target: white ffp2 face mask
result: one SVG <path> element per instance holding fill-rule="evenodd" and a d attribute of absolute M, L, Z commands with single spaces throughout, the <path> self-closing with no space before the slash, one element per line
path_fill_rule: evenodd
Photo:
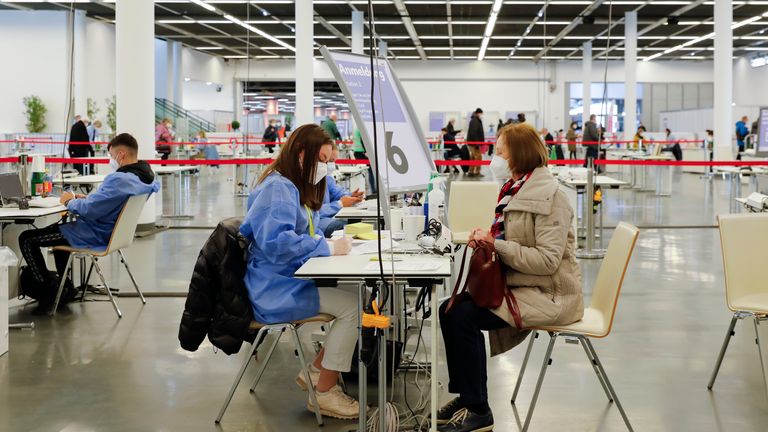
<path fill-rule="evenodd" d="M 327 164 L 322 162 L 318 162 L 316 168 L 315 173 L 314 184 L 316 185 L 325 178 L 328 174 L 328 168 Z"/>
<path fill-rule="evenodd" d="M 509 168 L 508 160 L 496 154 L 494 154 L 489 167 L 492 172 L 497 179 L 508 179 L 512 177 L 512 174 Z"/>
<path fill-rule="evenodd" d="M 109 166 L 113 171 L 117 171 L 120 167 L 119 163 L 110 155 L 109 158 Z"/>
<path fill-rule="evenodd" d="M 336 164 L 335 162 L 329 162 L 325 165 L 327 165 L 327 170 L 329 174 L 333 173 L 337 169 Z"/>

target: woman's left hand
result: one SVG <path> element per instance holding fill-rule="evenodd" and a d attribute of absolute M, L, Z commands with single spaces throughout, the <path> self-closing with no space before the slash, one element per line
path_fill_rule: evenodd
<path fill-rule="evenodd" d="M 473 230 L 470 236 L 470 240 L 483 241 L 493 245 L 495 239 L 490 232 L 479 228 L 474 230 Z"/>

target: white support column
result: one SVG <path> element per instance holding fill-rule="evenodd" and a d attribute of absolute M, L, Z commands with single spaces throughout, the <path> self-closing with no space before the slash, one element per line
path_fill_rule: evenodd
<path fill-rule="evenodd" d="M 173 80 L 168 84 L 172 91 L 172 101 L 183 108 L 183 85 L 184 73 L 182 65 L 182 51 L 183 47 L 181 42 L 177 41 L 171 42 L 173 50 L 172 62 Z"/>
<path fill-rule="evenodd" d="M 586 124 L 589 120 L 590 116 L 591 98 L 591 83 L 592 61 L 592 46 L 591 42 L 585 42 L 582 47 L 582 54 L 583 58 L 582 63 L 582 83 L 583 87 L 582 96 L 583 105 L 582 124 Z"/>
<path fill-rule="evenodd" d="M 241 130 L 244 130 L 243 109 L 243 101 L 244 85 L 242 80 L 236 80 L 233 87 L 234 94 L 233 98 L 234 102 L 234 119 L 238 120 L 241 124 Z"/>
<path fill-rule="evenodd" d="M 379 41 L 378 50 L 378 56 L 384 58 L 386 58 L 388 54 L 388 45 L 386 41 L 381 40 Z"/>
<path fill-rule="evenodd" d="M 625 140 L 632 140 L 637 128 L 637 23 L 637 12 L 633 11 L 625 13 L 625 60 L 624 65 L 625 69 L 624 124 Z"/>
<path fill-rule="evenodd" d="M 314 122 L 314 108 L 313 104 L 314 88 L 314 50 L 313 41 L 314 37 L 313 26 L 313 0 L 296 0 L 295 5 L 295 42 L 296 54 L 295 58 L 296 88 L 296 106 L 295 110 L 296 122 L 295 127 Z"/>
<path fill-rule="evenodd" d="M 733 85 L 732 80 L 733 55 L 732 26 L 733 17 L 732 2 L 728 0 L 715 0 L 714 11 L 714 110 L 714 122 L 713 126 L 714 138 L 714 160 L 734 160 L 734 155 L 732 138 L 735 134 L 735 124 L 732 117 Z"/>
<path fill-rule="evenodd" d="M 85 11 L 77 10 L 68 17 L 75 22 L 71 23 L 74 27 L 74 35 L 67 31 L 68 43 L 74 42 L 73 62 L 72 69 L 73 76 L 72 111 L 72 117 L 80 114 L 83 118 L 87 118 L 87 92 L 88 86 L 86 82 L 86 56 L 89 54 L 85 52 L 86 48 L 86 18 Z M 67 49 L 71 46 L 67 43 Z M 70 125 L 67 125 L 67 133 Z"/>
<path fill-rule="evenodd" d="M 174 97 L 174 80 L 175 76 L 174 71 L 174 51 L 173 42 L 170 40 L 166 40 L 165 73 L 166 71 L 165 84 L 165 93 L 162 97 L 171 102 L 175 102 Z"/>
<path fill-rule="evenodd" d="M 116 0 L 116 101 L 117 133 L 129 132 L 137 139 L 139 146 L 139 159 L 155 159 L 154 128 L 154 62 L 154 0 Z M 139 220 L 139 225 L 154 225 L 156 215 L 154 195 L 146 204 Z"/>
<path fill-rule="evenodd" d="M 352 53 L 359 54 L 363 54 L 364 50 L 364 13 L 361 11 L 353 11 L 352 14 Z"/>

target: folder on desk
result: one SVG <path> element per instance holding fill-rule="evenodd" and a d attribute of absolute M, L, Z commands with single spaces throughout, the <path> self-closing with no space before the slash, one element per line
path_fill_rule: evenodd
<path fill-rule="evenodd" d="M 352 236 L 357 236 L 368 233 L 372 233 L 374 227 L 370 224 L 361 222 L 359 223 L 355 223 L 346 225 L 345 230 L 345 234 Z"/>

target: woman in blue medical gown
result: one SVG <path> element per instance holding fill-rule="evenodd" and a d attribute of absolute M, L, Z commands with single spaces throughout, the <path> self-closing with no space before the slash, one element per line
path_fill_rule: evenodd
<path fill-rule="evenodd" d="M 323 312 L 337 317 L 328 333 L 324 348 L 310 365 L 311 381 L 316 386 L 319 409 L 323 415 L 345 419 L 357 418 L 359 411 L 358 402 L 344 393 L 338 384 L 339 372 L 349 372 L 357 338 L 357 293 L 337 288 L 317 288 L 313 281 L 294 278 L 295 272 L 311 257 L 348 254 L 351 244 L 348 239 L 326 240 L 317 225 L 326 187 L 327 163 L 332 155 L 332 140 L 320 126 L 308 124 L 300 127 L 293 132 L 275 160 L 262 175 L 248 199 L 248 211 L 240 231 L 251 242 L 248 251 L 248 263 L 245 281 L 253 309 L 255 320 L 261 323 L 276 323 L 303 319 Z M 302 389 L 308 388 L 302 373 L 295 380 Z M 316 409 L 309 400 L 307 407 L 312 413 Z"/>

